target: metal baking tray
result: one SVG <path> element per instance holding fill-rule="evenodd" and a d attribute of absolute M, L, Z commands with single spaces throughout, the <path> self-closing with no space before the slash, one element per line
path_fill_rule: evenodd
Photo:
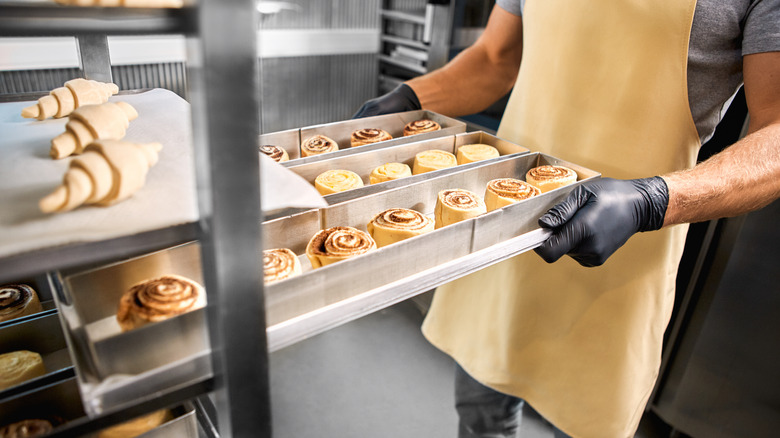
<path fill-rule="evenodd" d="M 451 188 L 468 189 L 483 197 L 487 182 L 498 177 L 511 177 L 522 179 L 530 168 L 545 164 L 561 164 L 578 172 L 578 182 L 513 205 L 385 247 L 361 256 L 313 270 L 304 254 L 300 256 L 303 269 L 302 275 L 266 286 L 266 316 L 269 327 L 269 349 L 277 349 L 315 333 L 333 320 L 346 317 L 336 311 L 326 318 L 327 309 L 348 301 L 358 302 L 363 296 L 368 299 L 351 307 L 357 313 L 378 305 L 369 298 L 375 290 L 391 288 L 411 291 L 428 283 L 419 280 L 427 271 L 458 263 L 459 259 L 527 234 L 530 240 L 524 248 L 529 249 L 541 243 L 546 238 L 535 221 L 548 209 L 580 183 L 601 176 L 597 172 L 544 154 L 532 153 L 478 165 L 379 193 L 330 206 L 320 211 L 319 216 L 308 215 L 310 222 L 319 219 L 320 229 L 335 226 L 351 226 L 363 230 L 374 215 L 388 208 L 397 207 L 410 208 L 427 215 L 433 215 L 438 191 Z M 299 254 L 313 234 L 301 232 L 287 236 L 287 247 Z M 272 225 L 277 229 L 284 229 L 285 218 L 280 218 Z M 317 227 L 316 222 L 304 224 L 308 232 Z M 301 227 L 300 218 L 289 226 Z"/>
<path fill-rule="evenodd" d="M 290 160 L 296 160 L 301 157 L 300 150 L 301 139 L 299 129 L 292 129 L 290 130 L 274 132 L 260 135 L 259 138 L 258 146 L 267 145 L 275 145 L 281 147 L 287 151 Z"/>
<path fill-rule="evenodd" d="M 181 275 L 203 284 L 199 245 L 193 242 L 107 266 L 54 278 L 57 283 L 55 297 L 61 310 L 64 330 L 70 349 L 85 407 L 90 414 L 96 414 L 136 398 L 143 398 L 151 389 L 158 391 L 207 378 L 212 375 L 205 311 L 201 309 L 126 332 L 121 332 L 115 317 L 121 295 L 134 283 L 166 274 Z"/>
<path fill-rule="evenodd" d="M 68 422 L 85 417 L 85 413 L 79 401 L 79 394 L 75 378 L 71 378 L 0 402 L 0 427 L 16 422 L 28 419 L 44 419 L 50 421 L 57 431 L 67 426 Z"/>
<path fill-rule="evenodd" d="M 293 144 L 295 137 L 289 130 L 287 134 L 281 133 L 275 138 L 276 133 L 261 135 L 262 144 L 272 144 L 271 139 L 285 143 L 275 145 L 285 148 L 290 156 L 290 160 L 281 164 L 287 166 L 308 163 L 350 154 L 358 151 L 373 150 L 385 147 L 465 132 L 467 127 L 464 122 L 426 110 L 412 111 L 343 121 L 300 128 L 297 142 Z M 339 144 L 339 151 L 306 157 L 300 157 L 300 143 L 317 134 L 328 136 Z M 350 145 L 351 133 L 356 130 L 366 128 L 376 128 L 385 129 L 394 139 L 353 148 Z M 430 119 L 440 124 L 441 129 L 437 131 L 404 137 L 403 129 L 406 124 L 419 119 Z"/>
<path fill-rule="evenodd" d="M 58 316 L 54 313 L 48 313 L 34 318 L 16 322 L 0 328 L 0 354 L 23 350 L 33 351 L 41 355 L 46 370 L 45 374 L 0 391 L 0 400 L 25 392 L 63 378 L 72 376 L 73 368 Z"/>
<path fill-rule="evenodd" d="M 287 167 L 313 185 L 318 175 L 328 170 L 349 170 L 358 174 L 363 179 L 364 187 L 323 196 L 329 204 L 335 204 L 359 197 L 425 180 L 440 174 L 456 172 L 464 166 L 470 167 L 498 160 L 509 155 L 529 153 L 529 149 L 484 132 L 464 133 L 424 140 L 406 144 L 396 145 L 308 163 L 301 163 Z M 488 144 L 497 148 L 501 157 L 481 162 L 466 164 L 391 181 L 370 185 L 369 176 L 376 167 L 391 162 L 401 162 L 412 167 L 417 153 L 428 150 L 437 149 L 456 154 L 460 146 L 475 143 Z"/>

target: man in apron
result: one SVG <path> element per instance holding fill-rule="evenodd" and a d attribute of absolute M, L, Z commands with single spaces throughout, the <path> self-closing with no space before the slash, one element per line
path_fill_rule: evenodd
<path fill-rule="evenodd" d="M 757 209 L 780 197 L 780 0 L 634 0 L 577 2 L 561 0 L 498 0 L 482 37 L 441 70 L 410 80 L 390 93 L 366 103 L 356 117 L 423 108 L 453 117 L 478 112 L 513 89 L 497 135 L 526 147 L 599 171 L 606 177 L 578 188 L 540 219 L 540 225 L 554 230 L 550 239 L 533 253 L 523 254 L 438 288 L 422 329 L 427 340 L 457 360 L 456 401 L 461 421 L 460 436 L 512 437 L 517 429 L 519 408 L 524 399 L 562 431 L 574 437 L 633 437 L 659 370 L 663 334 L 672 312 L 676 272 L 689 222 L 736 215 Z M 704 163 L 695 165 L 699 145 L 709 138 L 743 79 L 751 118 L 747 137 Z"/>

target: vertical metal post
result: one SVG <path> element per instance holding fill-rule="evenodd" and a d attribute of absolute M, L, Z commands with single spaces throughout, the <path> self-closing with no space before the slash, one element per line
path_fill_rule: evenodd
<path fill-rule="evenodd" d="M 81 34 L 76 37 L 77 48 L 80 64 L 86 78 L 102 82 L 112 82 L 112 76 L 107 35 L 103 34 Z"/>
<path fill-rule="evenodd" d="M 201 58 L 192 60 L 194 85 L 191 90 L 198 169 L 210 169 L 207 173 L 199 172 L 199 204 L 201 213 L 204 278 L 207 290 L 210 341 L 216 382 L 215 403 L 218 411 L 217 426 L 222 437 L 266 437 L 271 435 L 267 345 L 266 339 L 260 237 L 261 213 L 257 143 L 259 132 L 257 17 L 254 0 L 203 0 L 198 2 L 197 20 L 200 49 L 194 52 Z"/>

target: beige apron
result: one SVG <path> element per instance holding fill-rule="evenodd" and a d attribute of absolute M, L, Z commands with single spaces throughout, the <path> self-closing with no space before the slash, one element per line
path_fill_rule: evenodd
<path fill-rule="evenodd" d="M 549 266 L 531 251 L 439 288 L 422 330 L 430 342 L 457 360 L 475 379 L 497 390 L 523 398 L 563 431 L 575 437 L 626 437 L 634 434 L 659 370 L 663 333 L 671 314 L 677 269 L 688 227 L 680 226 L 635 235 L 600 268 L 583 268 L 567 256 Z M 590 0 L 586 1 L 528 0 L 524 12 L 524 49 L 522 67 L 498 133 L 500 137 L 601 172 L 605 176 L 620 178 L 647 177 L 693 166 L 700 144 L 687 99 L 687 48 L 696 0 Z"/>

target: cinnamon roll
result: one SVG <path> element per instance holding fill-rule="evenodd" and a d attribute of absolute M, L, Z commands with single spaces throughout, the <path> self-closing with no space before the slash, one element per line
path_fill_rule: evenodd
<path fill-rule="evenodd" d="M 529 170 L 526 174 L 526 181 L 540 189 L 543 194 L 557 188 L 570 184 L 577 181 L 577 175 L 575 171 L 569 168 L 563 166 L 543 165 Z"/>
<path fill-rule="evenodd" d="M 451 189 L 439 191 L 435 210 L 435 227 L 436 229 L 462 221 L 486 213 L 486 206 L 482 199 L 472 192 L 461 189 Z"/>
<path fill-rule="evenodd" d="M 117 425 L 104 429 L 98 434 L 98 438 L 117 438 L 136 437 L 154 429 L 173 418 L 171 411 L 166 409 L 156 411 Z"/>
<path fill-rule="evenodd" d="M 259 152 L 265 154 L 276 162 L 283 162 L 289 160 L 289 155 L 285 149 L 279 146 L 273 145 L 260 145 L 259 148 Z"/>
<path fill-rule="evenodd" d="M 540 194 L 542 192 L 538 188 L 521 180 L 510 178 L 499 178 L 488 182 L 484 199 L 488 212 L 502 207 Z"/>
<path fill-rule="evenodd" d="M 436 122 L 431 120 L 425 119 L 421 119 L 409 123 L 404 126 L 403 135 L 407 136 L 440 130 L 441 129 L 440 125 Z"/>
<path fill-rule="evenodd" d="M 44 375 L 46 372 L 41 355 L 35 352 L 23 350 L 21 351 L 14 351 L 0 355 L 0 390 L 6 389 L 34 378 Z"/>
<path fill-rule="evenodd" d="M 351 146 L 354 147 L 389 140 L 393 138 L 389 133 L 381 129 L 373 128 L 354 130 L 351 135 Z"/>
<path fill-rule="evenodd" d="M 457 160 L 458 164 L 466 164 L 474 162 L 498 157 L 500 155 L 498 150 L 492 146 L 484 144 L 470 144 L 468 145 L 463 145 L 458 148 L 457 155 Z"/>
<path fill-rule="evenodd" d="M 270 283 L 286 279 L 295 276 L 300 275 L 302 271 L 300 263 L 295 253 L 289 249 L 285 248 L 276 248 L 263 251 L 263 260 L 264 282 Z"/>
<path fill-rule="evenodd" d="M 432 219 L 414 210 L 399 208 L 391 208 L 376 215 L 367 225 L 367 229 L 379 248 L 412 237 L 429 232 L 434 230 L 434 223 Z"/>
<path fill-rule="evenodd" d="M 423 151 L 416 154 L 413 166 L 413 174 L 415 175 L 427 172 L 457 166 L 457 159 L 452 153 L 441 150 L 434 149 L 434 150 Z"/>
<path fill-rule="evenodd" d="M 387 163 L 374 169 L 369 177 L 370 181 L 370 184 L 374 184 L 406 177 L 412 175 L 411 169 L 407 164 L 394 162 L 392 163 Z"/>
<path fill-rule="evenodd" d="M 317 176 L 315 180 L 315 187 L 323 196 L 356 188 L 363 187 L 363 182 L 359 175 L 351 171 L 345 170 L 329 170 Z"/>
<path fill-rule="evenodd" d="M 306 254 L 314 269 L 324 266 L 362 254 L 372 250 L 376 249 L 376 244 L 369 234 L 363 231 L 350 227 L 334 227 L 319 231 L 314 235 L 309 242 L 306 249 Z"/>
<path fill-rule="evenodd" d="M 29 419 L 13 423 L 0 428 L 0 438 L 33 438 L 45 436 L 53 430 L 53 426 L 48 420 L 38 419 Z"/>
<path fill-rule="evenodd" d="M 336 141 L 323 135 L 316 135 L 305 140 L 301 145 L 301 156 L 306 157 L 335 151 L 339 150 L 339 146 Z"/>
<path fill-rule="evenodd" d="M 117 321 L 124 332 L 147 324 L 161 321 L 204 307 L 206 303 L 205 291 L 201 285 L 187 278 L 175 275 L 167 275 L 143 281 L 134 285 L 121 297 L 117 314 Z"/>
<path fill-rule="evenodd" d="M 0 322 L 9 320 L 36 313 L 42 311 L 42 306 L 34 289 L 26 284 L 13 284 L 0 286 Z"/>

